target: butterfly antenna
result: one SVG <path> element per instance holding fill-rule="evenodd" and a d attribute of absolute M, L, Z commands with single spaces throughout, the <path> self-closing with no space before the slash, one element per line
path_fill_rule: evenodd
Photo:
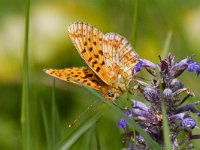
<path fill-rule="evenodd" d="M 79 119 L 87 113 L 93 108 L 95 107 L 93 106 L 96 106 L 98 102 L 99 102 L 101 101 L 97 100 L 95 101 L 90 105 L 87 107 L 88 108 L 84 110 L 73 122 L 68 125 L 69 128 L 73 127 L 76 123 L 78 120 L 79 122 Z"/>

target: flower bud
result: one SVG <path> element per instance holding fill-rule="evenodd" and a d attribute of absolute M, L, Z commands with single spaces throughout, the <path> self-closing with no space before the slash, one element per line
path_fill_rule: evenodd
<path fill-rule="evenodd" d="M 141 67 L 142 68 L 145 67 L 143 68 L 148 68 L 150 72 L 152 72 L 153 75 L 154 70 L 156 67 L 156 65 L 150 61 L 145 59 L 137 58 L 138 63 L 135 65 L 132 72 L 133 76 L 134 76 L 134 72 L 138 72 L 141 71 Z"/>
<path fill-rule="evenodd" d="M 130 109 L 128 108 L 126 108 L 124 114 L 125 112 L 126 117 L 127 115 L 131 120 L 132 118 L 132 114 Z"/>
<path fill-rule="evenodd" d="M 172 90 L 174 92 L 184 87 L 184 86 L 179 80 L 175 79 L 173 79 L 170 84 L 170 87 Z"/>
<path fill-rule="evenodd" d="M 165 90 L 164 88 L 163 94 L 166 101 L 171 101 L 172 100 L 172 96 L 173 92 L 171 89 L 167 88 Z"/>
<path fill-rule="evenodd" d="M 120 119 L 119 119 L 118 123 L 118 127 L 124 130 L 126 129 L 126 120 L 122 118 Z"/>
<path fill-rule="evenodd" d="M 150 101 L 154 103 L 160 103 L 160 96 L 156 88 L 155 88 L 148 86 L 144 88 L 144 92 L 143 93 L 145 98 Z"/>
<path fill-rule="evenodd" d="M 193 129 L 196 125 L 196 123 L 194 119 L 190 117 L 185 118 L 183 119 L 181 124 L 183 127 Z"/>

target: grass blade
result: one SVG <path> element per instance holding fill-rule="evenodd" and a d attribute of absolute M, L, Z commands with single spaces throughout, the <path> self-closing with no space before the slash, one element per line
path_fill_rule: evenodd
<path fill-rule="evenodd" d="M 92 144 L 93 134 L 94 132 L 93 128 L 89 130 L 84 136 L 83 144 L 83 148 L 81 149 L 86 150 L 91 149 L 91 142 Z"/>
<path fill-rule="evenodd" d="M 31 1 L 27 0 L 25 2 L 25 25 L 24 42 L 23 59 L 23 69 L 22 86 L 22 90 L 21 115 L 21 120 L 22 138 L 22 148 L 25 150 L 29 150 L 30 148 L 30 129 L 29 112 L 29 77 L 28 73 L 29 67 L 28 62 L 28 54 L 29 30 L 29 16 L 30 2 Z"/>
<path fill-rule="evenodd" d="M 164 45 L 163 49 L 161 53 L 161 57 L 164 58 L 166 57 L 169 51 L 169 47 L 171 42 L 172 35 L 172 31 L 169 31 L 167 34 L 164 44 Z"/>
<path fill-rule="evenodd" d="M 97 128 L 95 125 L 95 130 L 96 140 L 97 150 L 101 150 L 100 142 Z"/>
<path fill-rule="evenodd" d="M 47 141 L 47 144 L 48 150 L 52 149 L 51 148 L 51 142 L 50 137 L 51 137 L 49 133 L 50 133 L 49 130 L 48 121 L 46 111 L 44 105 L 44 101 L 41 101 L 41 105 L 40 103 L 41 107 L 41 110 L 42 118 L 44 125 L 45 133 Z"/>
<path fill-rule="evenodd" d="M 136 37 L 137 25 L 138 11 L 138 0 L 134 0 L 134 9 L 133 22 L 132 37 L 132 41 L 133 47 L 136 47 Z"/>

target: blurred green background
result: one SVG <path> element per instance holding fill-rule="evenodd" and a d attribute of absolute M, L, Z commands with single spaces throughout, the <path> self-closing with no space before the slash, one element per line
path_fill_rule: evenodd
<path fill-rule="evenodd" d="M 37 0 L 31 1 L 30 10 L 29 55 L 30 107 L 30 131 L 32 149 L 47 149 L 47 141 L 45 133 L 45 128 L 44 117 L 42 117 L 42 110 L 45 110 L 49 127 L 50 125 L 50 112 L 52 92 L 52 78 L 43 72 L 43 68 L 62 68 L 78 66 L 87 66 L 76 51 L 67 34 L 67 25 L 75 21 L 84 21 L 98 28 L 103 32 L 116 32 L 126 37 L 132 44 L 134 35 L 136 35 L 136 41 L 133 45 L 139 56 L 153 61 L 158 63 L 158 55 L 162 53 L 168 40 L 171 39 L 168 50 L 175 55 L 177 61 L 193 54 L 195 55 L 195 60 L 200 60 L 200 1 L 196 0 L 170 0 L 166 1 L 154 0 L 139 0 L 138 5 L 137 32 L 133 33 L 134 1 L 130 0 L 60 0 L 56 1 L 50 0 Z M 6 150 L 21 149 L 22 145 L 21 140 L 20 116 L 21 110 L 22 72 L 24 33 L 25 2 L 17 0 L 0 0 L 0 60 L 1 64 L 0 75 L 0 150 Z M 98 99 L 87 90 L 88 89 L 56 80 L 56 89 L 55 94 L 56 100 L 57 116 L 56 141 L 59 143 L 73 128 L 68 128 L 68 124 L 75 119 L 93 103 Z M 91 147 L 95 145 L 95 136 L 92 131 L 94 130 L 98 132 L 101 149 L 121 149 L 121 140 L 120 131 L 117 127 L 117 121 L 119 118 L 112 110 L 108 110 L 97 123 L 95 127 L 91 129 L 75 143 L 72 149 L 84 149 L 85 141 L 89 136 L 92 141 Z M 186 87 L 191 87 L 197 96 L 191 100 L 196 101 L 200 96 L 200 77 L 196 78 L 195 73 L 185 73 L 180 80 L 184 81 Z M 195 133 L 200 135 L 200 130 L 196 128 Z M 198 150 L 197 141 L 192 141 Z M 198 120 L 197 127 L 200 123 Z"/>

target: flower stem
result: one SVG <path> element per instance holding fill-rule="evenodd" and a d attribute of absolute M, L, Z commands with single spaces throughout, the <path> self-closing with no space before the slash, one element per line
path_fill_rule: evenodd
<path fill-rule="evenodd" d="M 162 98 L 162 109 L 163 123 L 162 121 L 163 125 L 163 131 L 164 139 L 165 149 L 167 150 L 171 150 L 171 146 L 170 135 L 168 121 L 166 111 L 164 100 L 163 96 Z"/>

